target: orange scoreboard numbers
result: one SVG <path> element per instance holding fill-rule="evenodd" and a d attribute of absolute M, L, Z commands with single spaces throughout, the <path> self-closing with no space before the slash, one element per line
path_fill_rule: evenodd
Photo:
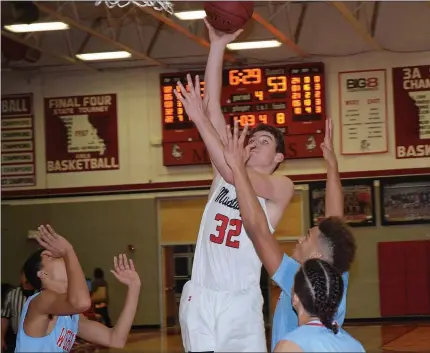
<path fill-rule="evenodd" d="M 274 65 L 227 68 L 222 71 L 222 83 L 220 100 L 221 110 L 227 124 L 231 126 L 237 121 L 242 128 L 246 126 L 253 128 L 260 124 L 266 124 L 279 128 L 285 139 L 286 151 L 286 158 L 311 158 L 320 156 L 321 150 L 317 147 L 322 141 L 325 122 L 325 91 L 324 84 L 325 80 L 323 63 L 301 63 L 297 64 L 282 64 Z M 180 100 L 177 99 L 173 91 L 179 90 L 178 81 L 182 83 L 187 90 L 187 73 L 194 79 L 197 74 L 203 79 L 204 72 L 166 73 L 160 74 L 162 123 L 163 139 L 163 160 L 165 166 L 178 165 L 205 164 L 210 162 L 204 143 L 193 121 L 190 120 Z M 205 83 L 202 79 L 200 85 L 202 97 L 204 95 Z"/>

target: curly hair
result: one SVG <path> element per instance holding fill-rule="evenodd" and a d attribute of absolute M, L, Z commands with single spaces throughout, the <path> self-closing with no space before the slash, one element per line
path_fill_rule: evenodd
<path fill-rule="evenodd" d="M 342 277 L 339 271 L 332 265 L 327 262 L 320 259 L 308 259 L 302 266 L 295 276 L 294 288 L 294 292 L 298 297 L 304 308 L 309 315 L 318 317 L 323 325 L 337 334 L 338 330 L 337 324 L 333 323 L 334 317 L 337 311 L 343 295 L 344 285 Z"/>
<path fill-rule="evenodd" d="M 332 263 L 337 270 L 343 273 L 349 270 L 354 260 L 356 252 L 356 245 L 354 236 L 350 227 L 338 217 L 329 217 L 321 222 L 318 227 L 320 231 L 320 238 L 331 251 L 332 259 Z"/>

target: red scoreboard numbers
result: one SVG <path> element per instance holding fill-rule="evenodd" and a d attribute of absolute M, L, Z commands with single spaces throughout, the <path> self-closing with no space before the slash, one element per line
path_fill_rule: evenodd
<path fill-rule="evenodd" d="M 325 120 L 324 69 L 323 63 L 306 63 L 304 64 L 225 69 L 222 76 L 221 108 L 227 123 L 231 125 L 237 120 L 242 127 L 248 124 L 251 128 L 261 123 L 278 127 L 285 135 L 286 159 L 296 159 L 321 157 L 322 153 L 318 145 L 323 141 Z M 173 90 L 178 89 L 177 82 L 182 82 L 185 87 L 187 71 L 183 73 L 169 73 L 160 75 L 163 137 L 163 160 L 165 166 L 205 164 L 211 163 L 204 144 L 194 124 L 188 117 L 180 101 L 176 99 Z M 201 80 L 202 96 L 204 92 L 204 72 L 191 72 L 192 77 L 199 73 Z"/>

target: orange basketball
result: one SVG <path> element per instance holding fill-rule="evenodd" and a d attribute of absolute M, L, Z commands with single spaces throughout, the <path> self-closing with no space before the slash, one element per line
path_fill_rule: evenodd
<path fill-rule="evenodd" d="M 210 1 L 205 3 L 204 9 L 207 15 L 208 22 L 217 30 L 228 33 L 232 33 L 243 28 L 248 21 L 252 18 L 254 7 L 254 1 Z"/>

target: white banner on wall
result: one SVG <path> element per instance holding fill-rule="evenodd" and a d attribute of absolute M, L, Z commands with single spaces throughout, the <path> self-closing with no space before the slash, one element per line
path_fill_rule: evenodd
<path fill-rule="evenodd" d="M 344 155 L 354 155 L 384 153 L 388 151 L 387 112 L 386 70 L 382 69 L 379 70 L 371 70 L 347 72 L 339 72 L 339 99 L 341 130 L 341 153 Z"/>

